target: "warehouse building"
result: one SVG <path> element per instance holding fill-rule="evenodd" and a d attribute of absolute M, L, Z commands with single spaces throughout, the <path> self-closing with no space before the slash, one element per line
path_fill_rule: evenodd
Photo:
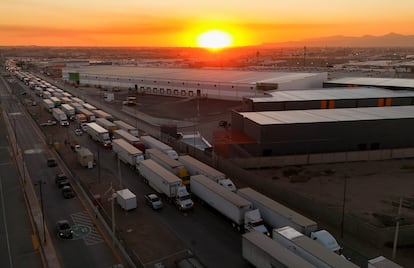
<path fill-rule="evenodd" d="M 368 87 L 375 87 L 388 89 L 395 90 L 414 90 L 414 79 L 394 78 L 383 78 L 361 77 L 343 77 L 345 78 L 340 78 L 327 81 L 324 82 L 323 85 L 324 88 L 335 87 L 359 87 L 363 86 Z"/>
<path fill-rule="evenodd" d="M 65 68 L 61 71 L 63 80 L 69 83 L 75 83 L 81 86 L 88 86 L 111 89 L 120 89 L 124 88 L 147 94 L 178 97 L 200 97 L 216 99 L 233 100 L 239 101 L 245 96 L 264 96 L 266 91 L 281 90 L 288 90 L 298 88 L 308 89 L 309 88 L 318 88 L 322 87 L 322 83 L 327 79 L 327 73 L 299 73 L 277 72 L 229 70 L 205 69 L 156 68 L 149 68 L 122 66 L 82 66 L 78 68 Z"/>
<path fill-rule="evenodd" d="M 253 156 L 289 155 L 355 151 L 404 148 L 414 147 L 414 106 L 396 106 L 392 107 L 379 107 L 332 109 L 255 112 L 232 112 L 232 130 L 241 132 L 255 141 L 252 143 L 236 145 Z"/>
<path fill-rule="evenodd" d="M 299 110 L 318 109 L 350 108 L 365 107 L 399 106 L 414 105 L 414 91 L 396 91 L 378 88 L 362 87 L 356 88 L 334 88 L 324 89 L 302 90 L 277 91 L 269 93 L 269 96 L 259 97 L 246 97 L 243 101 L 243 111 L 250 111 L 254 112 L 267 111 Z"/>

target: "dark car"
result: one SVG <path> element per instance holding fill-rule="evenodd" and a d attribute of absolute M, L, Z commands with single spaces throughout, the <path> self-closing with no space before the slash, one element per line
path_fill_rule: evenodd
<path fill-rule="evenodd" d="M 59 189 L 65 186 L 70 186 L 70 184 L 69 180 L 66 175 L 62 174 L 56 174 L 55 179 L 55 183 L 58 187 Z"/>
<path fill-rule="evenodd" d="M 48 158 L 47 161 L 47 166 L 50 167 L 56 167 L 57 165 L 57 163 L 55 159 L 53 158 Z"/>
<path fill-rule="evenodd" d="M 65 199 L 70 199 L 76 196 L 75 195 L 75 194 L 71 186 L 70 185 L 66 185 L 62 187 L 62 194 Z"/>
<path fill-rule="evenodd" d="M 62 238 L 66 238 L 70 239 L 73 238 L 73 231 L 71 226 L 67 220 L 61 220 L 56 223 L 57 231 L 58 236 Z"/>

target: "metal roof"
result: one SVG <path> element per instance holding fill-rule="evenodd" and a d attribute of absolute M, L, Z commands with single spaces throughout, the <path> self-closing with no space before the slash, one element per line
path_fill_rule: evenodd
<path fill-rule="evenodd" d="M 103 66 L 82 66 L 78 68 L 65 68 L 64 71 L 69 72 L 74 72 L 82 74 L 126 77 L 151 79 L 168 80 L 205 81 L 205 82 L 253 84 L 262 82 L 269 83 L 284 83 L 315 76 L 321 73 L 294 73 L 284 72 L 254 71 L 231 70 L 213 69 L 199 69 L 177 68 L 149 68 L 125 66 Z"/>
<path fill-rule="evenodd" d="M 412 97 L 414 97 L 414 92 L 406 90 L 400 91 L 371 87 L 355 87 L 351 88 L 339 87 L 333 88 L 314 89 L 300 90 L 293 90 L 275 91 L 268 94 L 272 95 L 268 97 L 255 97 L 247 98 L 256 103 L 273 102 L 302 101 L 325 100 L 355 99 L 385 98 Z"/>
<path fill-rule="evenodd" d="M 392 78 L 383 78 L 363 77 L 343 77 L 345 78 L 340 78 L 327 81 L 324 82 L 324 84 L 335 84 L 354 85 L 367 86 L 388 87 L 393 87 L 410 88 L 414 89 L 414 79 Z"/>
<path fill-rule="evenodd" d="M 397 119 L 410 118 L 414 118 L 414 106 L 393 106 L 391 107 L 377 107 L 355 108 L 333 109 L 311 110 L 276 111 L 256 112 L 242 112 L 240 113 L 243 117 L 252 121 L 260 125 L 293 124 L 309 123 L 330 122 L 349 121 L 372 120 Z"/>

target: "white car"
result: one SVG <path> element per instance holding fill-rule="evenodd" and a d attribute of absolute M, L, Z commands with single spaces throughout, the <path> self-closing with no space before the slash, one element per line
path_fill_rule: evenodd
<path fill-rule="evenodd" d="M 81 129 L 77 128 L 78 129 L 74 129 L 76 130 L 74 131 L 77 136 L 81 136 L 83 133 L 83 131 Z"/>

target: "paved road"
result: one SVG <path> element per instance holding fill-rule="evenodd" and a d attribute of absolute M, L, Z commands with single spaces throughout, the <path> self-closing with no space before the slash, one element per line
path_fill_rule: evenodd
<path fill-rule="evenodd" d="M 43 230 L 40 230 L 40 239 L 44 244 L 53 243 L 56 249 L 57 256 L 63 267 L 108 267 L 119 262 L 115 257 L 104 239 L 95 227 L 91 217 L 87 214 L 78 197 L 73 199 L 68 200 L 64 199 L 60 191 L 54 183 L 54 177 L 56 173 L 60 173 L 65 171 L 63 162 L 59 162 L 58 167 L 52 168 L 46 166 L 46 158 L 57 156 L 49 149 L 44 142 L 44 138 L 33 121 L 26 113 L 23 105 L 12 98 L 6 99 L 3 98 L 3 103 L 7 112 L 15 115 L 15 119 L 11 121 L 17 136 L 17 140 L 24 155 L 25 162 L 30 175 L 27 180 L 27 183 L 33 183 L 39 199 L 43 199 L 45 218 L 45 228 L 49 230 L 51 242 L 43 234 Z M 66 219 L 73 224 L 77 235 L 71 240 L 64 240 L 59 238 L 56 233 L 55 224 L 59 219 Z M 19 92 L 25 89 L 14 83 L 13 90 L 17 97 L 20 97 Z M 40 196 L 40 184 L 42 191 Z"/>

